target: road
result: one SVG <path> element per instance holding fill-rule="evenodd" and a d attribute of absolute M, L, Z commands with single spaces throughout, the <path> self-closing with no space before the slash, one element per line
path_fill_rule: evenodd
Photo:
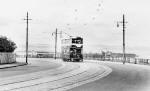
<path fill-rule="evenodd" d="M 108 75 L 112 70 L 109 68 L 105 66 L 100 65 L 95 63 L 82 62 L 78 63 L 80 62 L 63 62 L 59 60 L 41 59 L 30 59 L 29 61 L 29 65 L 25 66 L 12 68 L 4 69 L 0 69 L 0 91 L 43 91 L 59 91 L 70 89 L 96 80 L 104 77 Z"/>
<path fill-rule="evenodd" d="M 29 65 L 12 68 L 4 69 L 0 69 L 0 91 L 60 91 L 64 90 L 71 91 L 150 91 L 150 66 L 142 65 L 128 64 L 122 65 L 124 64 L 116 62 L 98 61 L 91 60 L 89 61 L 85 60 L 84 62 L 62 62 L 61 60 L 43 59 L 29 59 Z M 23 61 L 25 60 L 20 60 Z"/>
<path fill-rule="evenodd" d="M 94 61 L 99 64 L 108 66 L 108 67 L 112 68 L 112 72 L 107 76 L 103 78 L 98 80 L 81 86 L 68 90 L 69 91 L 150 91 L 150 66 L 133 64 L 127 64 L 123 65 L 122 63 L 106 62 L 101 61 L 99 62 L 98 62 Z"/>
<path fill-rule="evenodd" d="M 4 77 L 9 77 L 17 75 L 21 75 L 25 74 L 30 73 L 41 71 L 43 71 L 51 69 L 56 69 L 56 68 L 61 66 L 63 64 L 59 64 L 52 61 L 52 58 L 51 60 L 49 59 L 36 59 L 32 58 L 34 59 L 29 59 L 29 65 L 22 66 L 10 68 L 4 69 L 0 69 L 0 79 Z M 18 58 L 17 61 L 20 62 L 25 62 L 25 59 L 21 58 Z M 50 62 L 51 61 L 53 62 Z"/>

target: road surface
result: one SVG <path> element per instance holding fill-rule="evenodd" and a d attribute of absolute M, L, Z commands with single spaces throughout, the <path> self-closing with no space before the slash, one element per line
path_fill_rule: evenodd
<path fill-rule="evenodd" d="M 96 80 L 104 77 L 108 75 L 112 71 L 109 67 L 100 65 L 96 63 L 80 62 L 63 62 L 58 60 L 40 59 L 30 59 L 29 61 L 29 65 L 25 66 L 12 68 L 4 69 L 0 69 L 0 91 L 60 91 L 70 89 Z"/>
<path fill-rule="evenodd" d="M 112 72 L 107 76 L 103 78 L 98 80 L 81 86 L 68 90 L 69 91 L 150 91 L 150 66 L 143 65 L 131 64 L 127 64 L 123 65 L 122 63 L 106 62 L 101 61 L 99 62 L 98 62 L 94 61 L 99 64 L 108 66 L 108 67 L 112 68 Z M 90 62 L 89 60 L 88 62 Z"/>
<path fill-rule="evenodd" d="M 122 65 L 124 64 L 116 62 L 98 61 L 93 61 L 93 60 L 81 62 L 63 62 L 59 60 L 45 59 L 29 59 L 29 65 L 12 68 L 4 69 L 0 69 L 0 91 L 60 91 L 64 90 L 71 91 L 150 91 L 150 66 L 133 64 L 128 64 Z"/>

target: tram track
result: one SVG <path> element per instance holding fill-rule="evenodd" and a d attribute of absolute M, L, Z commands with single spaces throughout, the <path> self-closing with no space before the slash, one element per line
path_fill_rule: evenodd
<path fill-rule="evenodd" d="M 7 90 L 5 89 L 9 89 L 9 85 L 17 84 L 15 85 L 18 86 L 16 85 L 21 83 L 28 82 L 41 79 L 46 78 L 53 76 L 58 76 L 64 73 L 67 73 L 73 71 L 74 69 L 78 69 L 81 67 L 78 65 L 72 64 L 74 65 L 70 64 L 68 64 L 62 69 L 60 69 L 61 67 L 58 69 L 60 70 L 56 69 L 59 71 L 53 70 L 53 72 L 49 74 L 46 72 L 47 74 L 43 76 L 33 77 L 29 79 L 28 78 L 24 80 L 25 79 L 20 79 L 19 81 L 16 81 L 16 79 L 12 79 L 14 81 L 8 81 L 11 80 L 11 79 L 3 80 L 3 82 L 1 80 L 0 84 L 1 83 L 0 87 L 0 91 L 5 91 Z M 38 76 L 36 75 L 38 74 L 34 75 L 34 76 Z M 28 76 L 26 75 L 27 76 L 23 76 L 24 77 Z M 3 83 L 4 81 L 6 83 Z M 6 88 L 3 87 L 7 86 L 6 87 Z M 21 78 L 22 78 L 22 76 L 20 77 Z M 40 75 L 42 75 L 41 73 Z M 8 88 L 7 87 L 8 85 Z"/>
<path fill-rule="evenodd" d="M 92 82 L 106 76 L 113 71 L 109 68 L 104 66 L 98 68 L 102 68 L 106 69 L 102 72 L 100 72 L 98 71 L 93 74 L 87 76 L 86 74 L 86 76 L 79 79 L 75 81 L 71 82 L 69 82 L 61 86 L 56 88 L 52 88 L 47 90 L 41 90 L 44 91 L 61 91 L 73 88 L 87 83 Z M 107 71 L 105 70 L 108 69 Z"/>
<path fill-rule="evenodd" d="M 29 81 L 34 80 L 40 79 L 48 76 L 59 75 L 63 74 L 65 72 L 69 72 L 75 70 L 73 69 L 78 69 L 81 67 L 79 66 L 66 65 L 64 66 L 58 67 L 58 68 L 46 71 L 37 72 L 35 73 L 31 73 L 26 75 L 16 76 L 8 78 L 4 78 L 1 80 L 0 81 L 0 86 L 12 84 L 17 83 Z M 23 78 L 25 79 L 22 79 Z"/>
<path fill-rule="evenodd" d="M 64 79 L 69 78 L 73 76 L 75 76 L 86 72 L 85 70 L 84 72 L 77 74 L 67 77 L 55 80 L 43 83 L 40 83 L 28 86 L 17 88 L 10 89 L 8 90 L 4 90 L 7 91 L 11 91 L 23 88 L 26 88 L 35 86 L 47 83 L 53 82 Z M 21 89 L 21 91 L 22 91 L 22 90 Z"/>
<path fill-rule="evenodd" d="M 101 77 L 99 76 L 105 73 L 106 75 L 106 69 L 102 68 L 104 67 L 98 66 L 96 69 L 98 70 L 96 71 L 95 72 L 95 67 L 89 69 L 89 68 L 83 71 L 76 74 L 71 74 L 73 75 L 67 76 L 59 79 L 51 80 L 53 81 L 48 81 L 44 83 L 38 83 L 33 85 L 27 86 L 23 86 L 19 88 L 15 88 L 7 90 L 4 91 L 27 91 L 27 90 L 30 91 L 36 91 L 35 89 L 40 86 L 41 87 L 43 87 L 41 91 L 49 91 L 50 89 L 50 91 L 52 90 L 53 91 L 61 89 L 62 91 L 64 88 L 68 88 L 76 86 L 74 85 L 76 84 L 81 85 L 91 81 L 94 81 L 95 78 L 95 81 L 97 77 L 97 79 Z M 67 82 L 65 82 L 65 80 L 70 80 Z M 102 69 L 103 69 L 103 72 L 99 70 Z M 49 88 L 49 87 L 53 87 L 54 88 Z M 36 90 L 38 90 L 41 89 L 41 88 L 40 88 L 38 89 Z M 111 72 L 109 70 L 109 72 L 107 74 Z M 69 79 L 74 79 L 72 80 Z M 44 86 L 49 86 L 47 87 Z M 76 79 L 77 78 L 79 79 Z"/>

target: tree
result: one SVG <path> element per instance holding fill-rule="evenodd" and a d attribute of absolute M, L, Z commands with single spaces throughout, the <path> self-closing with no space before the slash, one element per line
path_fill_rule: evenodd
<path fill-rule="evenodd" d="M 0 52 L 14 52 L 14 51 L 17 47 L 15 43 L 7 38 L 8 37 L 2 36 L 0 36 Z"/>

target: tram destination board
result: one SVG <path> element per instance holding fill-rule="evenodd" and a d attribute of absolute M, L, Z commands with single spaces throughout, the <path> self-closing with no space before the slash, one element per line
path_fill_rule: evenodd
<path fill-rule="evenodd" d="M 83 38 L 79 37 L 75 38 L 72 38 L 72 43 L 77 44 L 83 44 Z"/>

